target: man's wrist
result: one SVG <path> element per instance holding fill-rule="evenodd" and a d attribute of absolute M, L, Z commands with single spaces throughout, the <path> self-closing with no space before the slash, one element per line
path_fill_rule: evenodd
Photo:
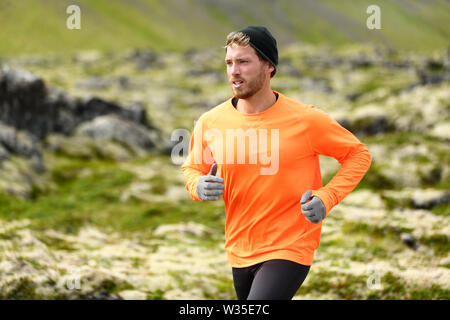
<path fill-rule="evenodd" d="M 316 197 L 323 203 L 325 210 L 324 220 L 326 218 L 329 211 L 327 202 L 326 202 L 325 198 L 326 198 L 323 191 L 317 190 L 312 190 L 312 194 L 311 195 L 312 197 Z"/>

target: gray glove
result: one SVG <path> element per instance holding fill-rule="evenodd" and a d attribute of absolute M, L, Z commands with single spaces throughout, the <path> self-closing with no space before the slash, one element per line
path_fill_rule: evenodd
<path fill-rule="evenodd" d="M 315 196 L 311 197 L 312 191 L 308 189 L 302 196 L 300 203 L 302 212 L 306 219 L 310 222 L 316 224 L 322 221 L 325 217 L 326 213 L 326 209 L 323 203 L 319 198 Z M 312 200 L 309 203 L 308 200 Z"/>
<path fill-rule="evenodd" d="M 197 184 L 197 193 L 200 200 L 206 201 L 219 200 L 223 193 L 224 187 L 223 183 L 224 179 L 215 176 L 217 171 L 217 164 L 214 163 L 212 166 L 210 171 L 208 175 L 200 177 Z"/>

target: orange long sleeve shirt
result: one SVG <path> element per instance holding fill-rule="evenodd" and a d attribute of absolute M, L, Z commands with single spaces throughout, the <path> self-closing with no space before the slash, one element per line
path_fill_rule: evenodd
<path fill-rule="evenodd" d="M 254 114 L 245 114 L 237 110 L 230 99 L 202 114 L 195 125 L 189 148 L 189 154 L 181 167 L 186 187 L 193 199 L 199 201 L 196 188 L 198 180 L 202 175 L 207 175 L 213 162 L 218 164 L 217 175 L 223 178 L 225 187 L 223 195 L 226 215 L 225 234 L 225 248 L 229 262 L 232 267 L 245 267 L 272 259 L 282 259 L 289 260 L 305 265 L 312 265 L 314 251 L 319 247 L 322 222 L 314 224 L 307 221 L 301 211 L 300 201 L 302 194 L 308 190 L 313 190 L 312 195 L 320 198 L 325 205 L 326 214 L 348 194 L 355 188 L 370 166 L 371 158 L 367 148 L 350 132 L 341 126 L 325 112 L 311 105 L 306 105 L 277 92 L 278 96 L 276 103 L 262 112 Z M 323 186 L 319 162 L 319 154 L 335 158 L 341 165 L 340 169 L 327 185 Z"/>

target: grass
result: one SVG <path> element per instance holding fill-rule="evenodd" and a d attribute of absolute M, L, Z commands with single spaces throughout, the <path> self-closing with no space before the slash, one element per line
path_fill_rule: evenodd
<path fill-rule="evenodd" d="M 53 168 L 51 172 L 52 178 L 57 185 L 56 190 L 38 193 L 33 201 L 18 199 L 0 192 L 0 217 L 7 220 L 24 219 L 31 219 L 32 228 L 43 229 L 52 228 L 70 233 L 77 233 L 78 229 L 86 224 L 91 224 L 101 228 L 108 227 L 121 232 L 151 230 L 162 224 L 178 223 L 192 221 L 204 224 L 222 232 L 224 220 L 222 214 L 213 214 L 218 211 L 217 204 L 195 202 L 190 200 L 174 203 L 169 200 L 149 203 L 134 199 L 124 202 L 119 201 L 120 195 L 129 185 L 136 178 L 133 173 L 120 169 L 118 164 L 110 161 L 102 160 L 84 161 L 77 159 L 60 160 L 61 164 Z M 150 179 L 153 194 L 162 194 L 167 190 L 168 182 L 160 173 Z"/>
<path fill-rule="evenodd" d="M 338 4 L 334 1 L 327 1 L 319 4 L 304 2 L 282 1 L 278 3 L 264 2 L 255 6 L 252 2 L 240 3 L 239 10 L 224 0 L 212 4 L 200 5 L 189 0 L 160 2 L 155 0 L 123 1 L 97 0 L 93 1 L 81 0 L 75 2 L 81 9 L 81 30 L 68 30 L 65 23 L 69 16 L 66 12 L 67 5 L 75 3 L 68 1 L 46 0 L 29 0 L 19 1 L 5 0 L 0 6 L 0 18 L 2 22 L 2 41 L 0 45 L 0 54 L 11 56 L 24 53 L 71 52 L 78 50 L 96 49 L 106 51 L 137 47 L 150 47 L 158 51 L 171 50 L 183 50 L 195 47 L 220 46 L 229 32 L 243 27 L 244 23 L 249 25 L 267 25 L 279 40 L 280 44 L 299 40 L 313 44 L 328 44 L 340 46 L 348 44 L 370 42 L 405 50 L 428 52 L 448 46 L 449 33 L 446 23 L 450 18 L 448 3 L 436 1 L 422 5 L 411 13 L 392 1 L 384 1 L 382 7 L 382 30 L 368 30 L 366 26 L 367 15 L 364 10 L 372 3 L 368 0 L 352 4 Z"/>
<path fill-rule="evenodd" d="M 379 41 L 390 46 L 398 46 L 407 49 L 417 48 L 413 42 L 422 43 L 420 46 L 426 47 L 430 43 L 440 43 L 445 46 L 449 41 L 443 37 L 442 26 L 439 19 L 450 19 L 448 11 L 443 8 L 447 5 L 443 1 L 432 1 L 426 4 L 419 1 L 408 4 L 406 8 L 400 3 L 396 1 L 385 1 L 378 3 L 368 0 L 359 1 L 355 3 L 343 3 L 331 0 L 326 0 L 325 2 L 343 15 L 348 16 L 349 20 L 365 25 L 366 20 L 369 16 L 366 12 L 366 8 L 370 5 L 377 4 L 380 8 L 381 30 L 370 30 L 366 28 L 357 29 L 357 36 L 362 37 L 368 41 Z M 404 36 L 408 34 L 414 34 L 414 41 L 410 42 L 411 37 Z"/>

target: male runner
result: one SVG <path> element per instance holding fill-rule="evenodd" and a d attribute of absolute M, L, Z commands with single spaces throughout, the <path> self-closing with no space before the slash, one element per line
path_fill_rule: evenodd
<path fill-rule="evenodd" d="M 232 270 L 234 285 L 238 299 L 291 299 L 304 281 L 312 264 L 314 252 L 319 246 L 322 222 L 332 208 L 354 189 L 370 166 L 371 157 L 365 145 L 322 110 L 287 97 L 281 93 L 271 90 L 270 81 L 275 74 L 278 62 L 278 53 L 276 41 L 266 27 L 250 26 L 228 35 L 225 60 L 229 82 L 233 93 L 232 98 L 202 114 L 196 123 L 190 143 L 190 152 L 182 168 L 186 187 L 195 201 L 214 201 L 223 197 L 226 211 L 225 247 Z M 334 157 L 341 165 L 339 171 L 327 185 L 323 186 L 319 163 L 319 154 Z M 221 177 L 215 176 L 218 169 Z"/>

